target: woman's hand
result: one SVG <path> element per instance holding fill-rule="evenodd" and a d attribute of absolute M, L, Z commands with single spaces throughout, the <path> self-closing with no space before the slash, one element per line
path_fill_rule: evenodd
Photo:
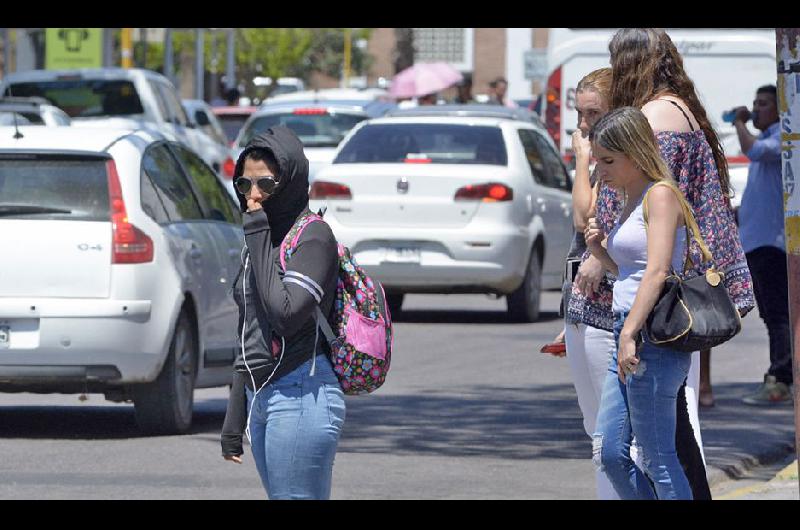
<path fill-rule="evenodd" d="M 605 274 L 605 268 L 600 260 L 592 255 L 587 258 L 580 266 L 574 281 L 580 293 L 586 296 L 590 296 L 596 293 Z"/>
<path fill-rule="evenodd" d="M 626 381 L 626 375 L 635 373 L 639 362 L 635 340 L 631 336 L 622 334 L 619 339 L 618 358 L 618 376 L 623 385 Z"/>
<path fill-rule="evenodd" d="M 225 455 L 224 458 L 227 461 L 231 461 L 238 464 L 242 464 L 242 461 L 241 456 Z"/>
<path fill-rule="evenodd" d="M 252 212 L 255 211 L 260 210 L 262 209 L 262 205 L 260 201 L 255 200 L 251 198 L 247 198 L 247 208 L 248 212 Z"/>
<path fill-rule="evenodd" d="M 587 166 L 591 158 L 591 144 L 588 138 L 584 136 L 580 129 L 576 129 L 572 135 L 572 146 L 576 159 L 576 164 L 586 164 Z"/>
<path fill-rule="evenodd" d="M 596 218 L 592 217 L 588 219 L 584 234 L 587 247 L 591 250 L 593 254 L 603 249 L 602 243 L 605 239 L 605 235 Z"/>

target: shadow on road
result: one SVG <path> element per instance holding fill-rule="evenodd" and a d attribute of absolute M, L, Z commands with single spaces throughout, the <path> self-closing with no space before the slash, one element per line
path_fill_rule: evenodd
<path fill-rule="evenodd" d="M 512 320 L 505 311 L 461 310 L 402 310 L 391 315 L 394 322 L 409 323 L 424 323 L 429 324 L 433 323 L 460 324 L 523 324 Z M 546 322 L 559 319 L 558 313 L 542 311 L 538 322 Z"/>

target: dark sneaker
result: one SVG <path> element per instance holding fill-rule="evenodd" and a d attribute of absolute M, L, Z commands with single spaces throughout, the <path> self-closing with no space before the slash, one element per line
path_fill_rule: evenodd
<path fill-rule="evenodd" d="M 755 393 L 742 399 L 744 403 L 749 405 L 764 406 L 784 404 L 791 404 L 793 400 L 789 386 L 784 383 L 777 382 L 775 376 L 766 375 L 763 383 Z"/>

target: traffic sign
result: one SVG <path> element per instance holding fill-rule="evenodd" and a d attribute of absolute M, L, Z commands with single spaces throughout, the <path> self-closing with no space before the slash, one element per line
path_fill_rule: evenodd
<path fill-rule="evenodd" d="M 102 28 L 47 28 L 45 36 L 45 69 L 96 68 L 102 67 Z"/>
<path fill-rule="evenodd" d="M 547 67 L 546 50 L 533 49 L 524 51 L 524 69 L 525 79 L 532 80 L 543 79 L 547 73 Z"/>

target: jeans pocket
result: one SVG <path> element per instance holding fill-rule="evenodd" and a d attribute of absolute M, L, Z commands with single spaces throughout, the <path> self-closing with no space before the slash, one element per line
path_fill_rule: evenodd
<path fill-rule="evenodd" d="M 340 431 L 343 426 L 346 416 L 346 408 L 343 391 L 337 381 L 336 383 L 322 383 L 321 390 L 325 398 L 329 421 L 331 425 Z"/>

